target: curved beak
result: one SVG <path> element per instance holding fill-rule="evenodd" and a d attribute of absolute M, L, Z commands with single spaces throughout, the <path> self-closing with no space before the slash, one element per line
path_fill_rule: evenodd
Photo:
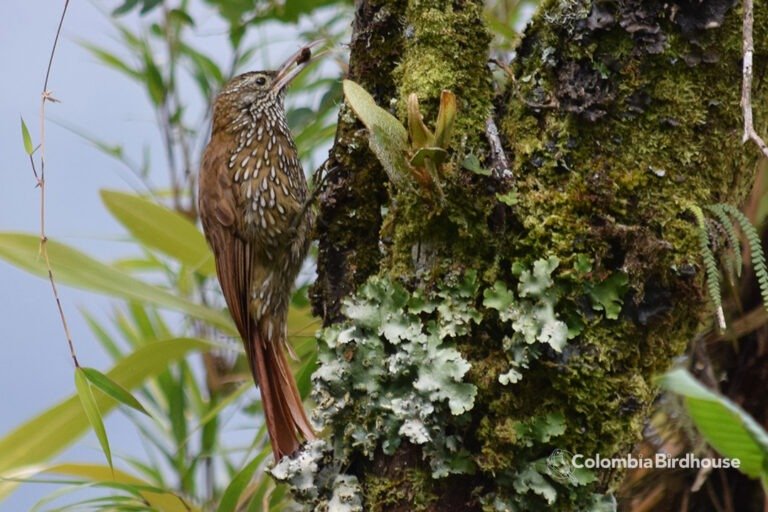
<path fill-rule="evenodd" d="M 312 55 L 312 49 L 322 44 L 324 40 L 318 40 L 304 46 L 288 58 L 282 66 L 278 70 L 271 88 L 273 92 L 278 93 L 292 81 L 304 68 L 307 63 L 310 62 Z"/>

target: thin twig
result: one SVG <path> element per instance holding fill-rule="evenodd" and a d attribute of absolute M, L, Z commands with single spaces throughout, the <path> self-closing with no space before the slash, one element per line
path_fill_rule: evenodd
<path fill-rule="evenodd" d="M 49 279 L 69 348 L 71 357 L 75 366 L 79 366 L 70 332 L 55 281 L 47 249 L 47 238 L 45 228 L 45 109 L 47 101 L 57 101 L 52 95 L 48 87 L 54 57 L 64 20 L 70 0 L 65 0 L 64 5 L 50 54 L 41 97 L 40 118 L 40 171 L 39 176 L 34 164 L 34 159 L 30 156 L 32 170 L 40 190 L 40 241 L 39 252 L 45 262 Z"/>
<path fill-rule="evenodd" d="M 764 156 L 768 157 L 768 146 L 761 136 L 757 133 L 754 127 L 752 101 L 753 58 L 754 54 L 753 31 L 753 0 L 744 0 L 743 5 L 743 73 L 741 105 L 743 110 L 744 125 L 743 144 L 750 140 L 756 144 Z"/>

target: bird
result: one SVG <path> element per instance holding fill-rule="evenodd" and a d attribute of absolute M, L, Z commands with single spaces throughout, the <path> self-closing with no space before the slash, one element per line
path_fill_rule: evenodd
<path fill-rule="evenodd" d="M 199 178 L 198 204 L 203 230 L 214 255 L 217 274 L 226 304 L 242 339 L 251 373 L 260 390 L 266 424 L 275 461 L 297 453 L 303 442 L 317 439 L 309 421 L 287 359 L 287 316 L 292 288 L 309 248 L 314 214 L 306 205 L 308 189 L 294 140 L 287 125 L 284 104 L 286 88 L 308 63 L 317 41 L 301 48 L 276 70 L 247 72 L 234 77 L 222 87 L 214 101 L 211 136 L 202 157 Z"/>

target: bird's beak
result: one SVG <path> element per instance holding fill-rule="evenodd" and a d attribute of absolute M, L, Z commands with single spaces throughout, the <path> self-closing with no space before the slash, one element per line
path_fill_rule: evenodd
<path fill-rule="evenodd" d="M 312 49 L 322 44 L 324 40 L 319 40 L 308 44 L 299 49 L 296 53 L 290 56 L 278 70 L 271 88 L 273 92 L 278 93 L 288 85 L 304 68 L 307 63 L 311 60 L 312 54 Z"/>

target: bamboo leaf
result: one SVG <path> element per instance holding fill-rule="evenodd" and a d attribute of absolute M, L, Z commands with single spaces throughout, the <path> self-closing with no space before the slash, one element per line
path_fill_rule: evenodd
<path fill-rule="evenodd" d="M 73 395 L 21 425 L 0 440 L 0 499 L 7 495 L 18 483 L 1 479 L 9 478 L 21 468 L 42 463 L 62 451 L 83 435 L 88 427 L 88 420 L 83 414 L 77 395 Z M 128 390 L 138 387 L 148 379 L 155 377 L 167 368 L 169 363 L 182 358 L 192 351 L 211 349 L 214 345 L 203 340 L 187 338 L 177 338 L 144 345 L 117 363 L 107 374 L 110 379 Z M 107 414 L 117 403 L 106 396 L 96 396 L 95 400 L 102 414 Z"/>
<path fill-rule="evenodd" d="M 217 512 L 234 512 L 239 509 L 237 506 L 244 490 L 251 480 L 256 470 L 264 460 L 268 453 L 267 451 L 263 451 L 258 455 L 252 461 L 238 472 L 232 479 L 221 498 Z"/>
<path fill-rule="evenodd" d="M 28 156 L 33 154 L 34 150 L 29 131 L 23 118 L 19 118 L 21 119 L 21 126 L 23 142 L 25 150 Z"/>
<path fill-rule="evenodd" d="M 146 85 L 149 96 L 155 106 L 163 105 L 168 92 L 165 82 L 159 68 L 155 62 L 149 49 L 145 47 L 143 53 L 144 66 L 142 78 Z"/>
<path fill-rule="evenodd" d="M 140 412 L 150 417 L 150 415 L 132 394 L 124 388 L 99 371 L 93 368 L 81 367 L 80 369 L 87 380 L 99 389 L 119 402 Z"/>
<path fill-rule="evenodd" d="M 118 469 L 111 470 L 108 466 L 93 464 L 62 463 L 48 466 L 38 466 L 25 469 L 21 474 L 27 477 L 42 473 L 53 473 L 78 477 L 93 483 L 118 489 L 123 489 L 142 498 L 151 509 L 162 512 L 198 512 L 199 508 L 185 502 L 182 498 L 167 490 L 158 488 L 146 481 L 128 472 Z"/>
<path fill-rule="evenodd" d="M 80 41 L 79 44 L 87 50 L 103 64 L 116 70 L 124 74 L 133 79 L 141 79 L 142 77 L 141 73 L 130 66 L 116 55 L 107 51 L 102 48 L 85 41 Z"/>
<path fill-rule="evenodd" d="M 80 402 L 90 425 L 98 439 L 109 465 L 110 469 L 113 469 L 112 456 L 107 435 L 99 409 L 87 378 L 82 368 L 75 368 L 75 385 Z"/>
<path fill-rule="evenodd" d="M 207 322 L 229 334 L 236 335 L 237 331 L 227 313 L 197 304 L 189 300 L 171 293 L 157 286 L 151 285 L 98 261 L 75 249 L 49 239 L 47 243 L 47 249 L 57 280 L 61 283 L 123 299 L 154 304 L 161 307 L 181 312 Z M 5 260 L 22 269 L 41 277 L 47 277 L 47 271 L 43 261 L 39 257 L 39 237 L 27 234 L 4 232 L 0 232 L 0 258 Z"/>
<path fill-rule="evenodd" d="M 191 221 L 175 211 L 160 205 L 153 201 L 134 195 L 115 191 L 101 190 L 102 201 L 110 212 L 137 240 L 150 247 L 156 249 L 199 272 L 207 276 L 215 275 L 214 260 L 203 235 Z"/>

